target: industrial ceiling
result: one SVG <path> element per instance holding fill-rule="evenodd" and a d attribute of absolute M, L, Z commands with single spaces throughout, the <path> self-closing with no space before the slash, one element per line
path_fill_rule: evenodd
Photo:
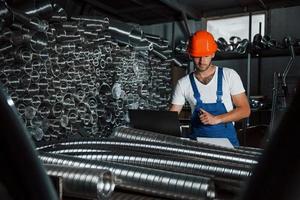
<path fill-rule="evenodd" d="M 76 0 L 68 1 L 71 3 L 81 3 L 90 6 L 94 9 L 99 12 L 116 18 L 125 22 L 130 22 L 142 25 L 154 24 L 159 23 L 182 20 L 185 15 L 189 19 L 199 20 L 203 17 L 223 16 L 224 15 L 253 11 L 266 10 L 273 8 L 295 6 L 300 5 L 300 0 L 82 0 L 80 1 Z"/>

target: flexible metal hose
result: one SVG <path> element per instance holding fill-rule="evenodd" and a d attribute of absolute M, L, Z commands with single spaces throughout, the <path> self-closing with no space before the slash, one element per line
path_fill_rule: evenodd
<path fill-rule="evenodd" d="M 220 150 L 205 148 L 196 147 L 190 146 L 186 146 L 171 144 L 158 143 L 142 141 L 134 141 L 115 139 L 104 139 L 99 140 L 93 139 L 87 139 L 79 141 L 71 141 L 61 142 L 57 144 L 50 145 L 43 147 L 39 147 L 38 150 L 41 149 L 52 148 L 52 150 L 55 150 L 55 146 L 59 145 L 63 145 L 67 146 L 72 145 L 94 145 L 93 148 L 96 149 L 101 146 L 102 147 L 106 146 L 111 148 L 130 149 L 134 148 L 137 151 L 145 152 L 149 152 L 157 154 L 170 155 L 182 156 L 183 155 L 192 157 L 193 159 L 202 158 L 212 159 L 221 161 L 225 161 L 238 163 L 245 164 L 257 164 L 257 157 L 252 155 L 246 155 L 238 153 L 232 152 L 225 152 Z"/>
<path fill-rule="evenodd" d="M 89 160 L 94 160 L 105 161 L 129 164 L 132 165 L 158 169 L 202 176 L 210 176 L 218 188 L 222 188 L 227 191 L 239 192 L 243 185 L 245 180 L 251 175 L 252 168 L 247 165 L 217 161 L 205 159 L 199 159 L 195 160 L 173 156 L 155 155 L 138 152 L 133 149 L 128 151 L 118 151 L 112 148 L 108 148 L 102 151 L 98 149 L 87 149 L 91 147 L 87 145 L 80 145 L 82 148 L 77 145 L 73 146 L 68 146 L 68 149 L 65 149 L 65 146 L 56 147 L 52 153 L 62 153 Z M 75 147 L 73 148 L 69 149 L 71 147 Z"/>
<path fill-rule="evenodd" d="M 68 166 L 64 166 L 54 165 L 45 164 L 47 174 L 56 177 L 62 177 L 63 181 L 63 192 L 64 196 L 77 197 L 88 199 L 109 199 L 115 187 L 114 178 L 111 172 L 107 170 L 102 170 L 82 168 L 77 168 Z"/>
<path fill-rule="evenodd" d="M 161 143 L 172 144 L 197 147 L 202 148 L 216 149 L 214 150 L 218 151 L 227 152 L 237 154 L 237 155 L 242 154 L 253 154 L 258 156 L 261 155 L 261 152 L 253 151 L 249 151 L 242 149 L 233 149 L 215 145 L 206 143 L 199 142 L 192 140 L 188 140 L 177 137 L 172 136 L 144 130 L 136 129 L 128 127 L 116 127 L 113 131 L 113 132 L 110 136 L 110 137 L 115 138 L 120 138 L 127 139 L 133 141 L 149 141 Z"/>
<path fill-rule="evenodd" d="M 220 162 L 216 162 L 209 160 L 205 159 L 197 160 L 191 160 L 183 158 L 176 158 L 158 155 L 150 155 L 148 154 L 140 155 L 133 151 L 124 153 L 122 152 L 109 152 L 93 154 L 87 153 L 89 154 L 80 154 L 75 156 L 83 159 L 114 162 L 124 163 L 134 165 L 157 168 L 167 170 L 171 170 L 184 173 L 188 173 L 196 175 L 208 175 L 227 178 L 230 179 L 243 179 L 251 175 L 251 169 L 241 165 L 233 165 L 228 163 Z"/>
<path fill-rule="evenodd" d="M 214 198 L 215 194 L 214 189 L 214 185 L 210 178 L 188 175 L 177 173 L 165 172 L 165 171 L 146 168 L 139 167 L 116 163 L 112 163 L 101 161 L 90 161 L 63 155 L 47 153 L 42 153 L 39 158 L 46 164 L 52 164 L 68 166 L 88 168 L 93 168 L 103 170 L 109 170 L 116 176 L 116 186 L 126 190 L 142 192 L 142 193 L 177 199 L 199 199 Z"/>
<path fill-rule="evenodd" d="M 87 145 L 70 145 L 66 146 L 62 145 L 56 145 L 55 148 L 48 149 L 51 153 L 71 155 L 85 159 L 90 160 L 100 160 L 104 161 L 125 163 L 127 164 L 144 166 L 149 167 L 155 167 L 155 168 L 175 170 L 181 172 L 199 175 L 203 174 L 232 179 L 243 179 L 247 177 L 251 176 L 252 167 L 246 164 L 240 164 L 228 162 L 218 161 L 207 159 L 191 159 L 183 157 L 173 156 L 160 155 L 156 155 L 138 152 L 134 148 L 126 150 L 117 150 L 113 148 L 103 146 Z M 96 149 L 92 148 L 95 147 Z"/>

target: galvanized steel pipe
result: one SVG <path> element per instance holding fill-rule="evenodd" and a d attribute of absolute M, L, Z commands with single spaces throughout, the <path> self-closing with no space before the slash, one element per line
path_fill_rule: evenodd
<path fill-rule="evenodd" d="M 116 177 L 116 186 L 126 190 L 142 192 L 142 193 L 160 196 L 175 199 L 210 199 L 215 197 L 214 185 L 210 179 L 204 177 L 188 175 L 178 173 L 174 173 L 146 168 L 139 167 L 116 163 L 112 163 L 101 161 L 90 161 L 63 155 L 47 153 L 41 153 L 39 157 L 46 164 L 52 164 L 59 165 L 106 170 L 110 170 Z"/>
<path fill-rule="evenodd" d="M 170 155 L 181 156 L 183 155 L 188 156 L 194 159 L 200 158 L 204 158 L 231 162 L 247 164 L 256 164 L 257 162 L 256 157 L 252 155 L 244 155 L 233 152 L 224 152 L 219 150 L 189 146 L 185 146 L 172 144 L 167 144 L 151 142 L 141 141 L 135 141 L 115 139 L 104 139 L 99 140 L 91 139 L 93 140 L 85 139 L 87 140 L 68 142 L 61 142 L 58 144 L 67 146 L 70 145 L 94 145 L 93 148 L 101 147 L 106 146 L 111 148 L 111 147 L 123 149 L 135 149 L 136 151 L 157 153 L 157 154 Z M 39 147 L 38 149 L 43 149 L 43 147 Z M 53 146 L 55 151 L 55 143 Z"/>
<path fill-rule="evenodd" d="M 160 143 L 173 144 L 185 146 L 190 146 L 198 148 L 204 148 L 215 149 L 216 151 L 220 151 L 224 153 L 228 152 L 229 153 L 233 153 L 237 155 L 235 156 L 244 155 L 253 155 L 258 157 L 262 153 L 258 152 L 249 151 L 238 149 L 233 149 L 215 145 L 206 143 L 199 142 L 192 140 L 187 140 L 183 138 L 162 134 L 155 132 L 137 129 L 132 128 L 128 127 L 116 127 L 113 131 L 113 133 L 109 136 L 112 138 L 119 138 L 126 139 L 132 141 L 148 141 Z"/>
<path fill-rule="evenodd" d="M 106 170 L 91 169 L 74 167 L 59 165 L 54 165 L 44 164 L 48 175 L 56 177 L 62 177 L 63 181 L 62 180 L 63 186 L 63 195 L 73 197 L 80 197 L 86 199 L 98 199 L 100 200 L 109 199 L 115 187 L 114 176 L 110 171 Z"/>

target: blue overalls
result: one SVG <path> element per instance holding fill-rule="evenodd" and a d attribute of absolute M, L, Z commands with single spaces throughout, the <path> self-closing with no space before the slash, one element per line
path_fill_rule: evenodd
<path fill-rule="evenodd" d="M 235 129 L 232 122 L 226 123 L 222 123 L 215 125 L 205 125 L 201 122 L 199 118 L 199 114 L 200 108 L 208 112 L 213 115 L 218 115 L 222 114 L 227 113 L 225 106 L 222 102 L 222 97 L 223 93 L 222 89 L 223 69 L 224 68 L 218 67 L 217 86 L 217 98 L 216 103 L 203 103 L 200 97 L 201 97 L 199 92 L 196 86 L 195 79 L 192 72 L 189 76 L 190 80 L 196 101 L 196 105 L 193 113 L 191 119 L 191 126 L 192 130 L 190 136 L 191 139 L 196 139 L 196 137 L 200 137 L 221 138 L 228 138 L 233 146 L 239 146 L 239 144 L 236 133 Z"/>

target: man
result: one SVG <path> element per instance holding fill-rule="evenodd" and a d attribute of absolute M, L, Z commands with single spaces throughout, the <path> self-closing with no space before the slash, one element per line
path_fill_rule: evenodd
<path fill-rule="evenodd" d="M 217 49 L 217 45 L 212 35 L 206 31 L 197 31 L 191 38 L 189 42 L 188 51 L 194 62 L 195 67 L 195 71 L 179 80 L 175 89 L 170 110 L 180 113 L 186 99 L 189 103 L 192 111 L 191 122 L 191 130 L 190 138 L 195 139 L 199 137 L 228 138 L 233 146 L 239 146 L 239 144 L 233 122 L 248 117 L 250 114 L 250 107 L 243 85 L 239 76 L 233 69 L 219 67 L 212 64 L 212 60 Z"/>

